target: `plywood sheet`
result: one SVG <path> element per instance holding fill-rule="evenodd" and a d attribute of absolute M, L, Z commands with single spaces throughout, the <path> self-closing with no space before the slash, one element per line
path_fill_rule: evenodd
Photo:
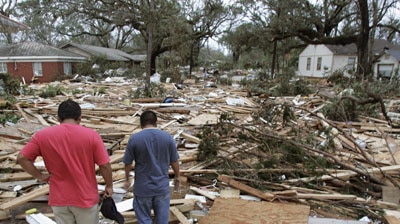
<path fill-rule="evenodd" d="M 227 199 L 217 198 L 212 206 L 208 215 L 199 220 L 199 224 L 295 224 L 307 224 L 310 210 L 309 206 L 292 204 L 275 203 L 265 202 L 258 202 L 232 198 Z"/>

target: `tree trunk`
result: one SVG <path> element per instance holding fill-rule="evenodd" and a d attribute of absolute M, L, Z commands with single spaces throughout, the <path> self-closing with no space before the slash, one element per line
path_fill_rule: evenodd
<path fill-rule="evenodd" d="M 370 78 L 371 76 L 371 67 L 369 63 L 368 52 L 369 43 L 368 45 L 369 37 L 369 33 L 370 29 L 369 24 L 369 17 L 368 2 L 365 0 L 358 0 L 358 6 L 359 4 L 361 23 L 360 32 L 357 41 L 358 58 L 358 62 L 356 78 L 360 80 L 366 78 Z"/>
<path fill-rule="evenodd" d="M 273 54 L 271 70 L 271 76 L 274 77 L 276 63 L 277 51 L 277 41 L 274 41 L 273 46 Z"/>

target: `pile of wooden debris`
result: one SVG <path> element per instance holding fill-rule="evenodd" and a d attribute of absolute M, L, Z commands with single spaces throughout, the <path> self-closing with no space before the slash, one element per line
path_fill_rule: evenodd
<path fill-rule="evenodd" d="M 3 109 L 2 113 L 15 113 L 22 117 L 16 124 L 8 122 L 0 129 L 1 184 L 0 205 L 2 219 L 11 220 L 25 219 L 21 208 L 30 209 L 35 201 L 46 201 L 48 186 L 36 182 L 15 163 L 16 155 L 35 132 L 44 127 L 57 124 L 56 115 L 58 103 L 68 98 L 78 101 L 83 109 L 82 125 L 95 129 L 102 137 L 111 157 L 119 211 L 126 217 L 127 223 L 135 223 L 135 216 L 131 206 L 132 193 L 122 190 L 124 173 L 121 161 L 129 135 L 140 130 L 138 116 L 143 110 L 152 109 L 159 114 L 159 127 L 175 137 L 180 155 L 183 186 L 179 192 L 171 192 L 171 223 L 297 223 L 346 223 L 339 220 L 353 220 L 352 223 L 399 223 L 400 175 L 400 152 L 398 134 L 400 129 L 392 128 L 384 118 L 380 119 L 360 115 L 359 122 L 335 122 L 324 117 L 322 110 L 331 104 L 330 97 L 333 93 L 328 92 L 304 96 L 282 97 L 248 96 L 247 91 L 239 86 L 212 86 L 188 80 L 182 89 L 171 83 L 161 84 L 169 93 L 170 98 L 133 98 L 131 93 L 142 87 L 141 83 L 133 80 L 110 79 L 99 83 L 65 81 L 51 84 L 64 86 L 62 94 L 51 98 L 40 98 L 37 94 L 21 96 L 11 109 Z M 388 111 L 392 118 L 396 118 L 396 101 L 390 101 Z M 37 84 L 30 87 L 38 92 L 48 86 Z M 51 210 L 38 210 L 51 218 Z M 37 166 L 46 169 L 41 161 L 37 161 Z M 99 175 L 98 182 L 101 190 L 103 181 Z"/>

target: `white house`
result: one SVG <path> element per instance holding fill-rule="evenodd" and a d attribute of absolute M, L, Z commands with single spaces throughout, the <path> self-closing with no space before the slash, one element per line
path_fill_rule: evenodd
<path fill-rule="evenodd" d="M 392 48 L 387 48 L 378 55 L 373 62 L 373 73 L 377 75 L 375 76 L 379 79 L 386 79 L 399 78 L 400 74 L 399 72 L 400 54 L 400 49 Z"/>
<path fill-rule="evenodd" d="M 325 45 L 322 44 L 318 45 L 309 45 L 300 53 L 299 57 L 298 70 L 297 75 L 300 76 L 321 78 L 330 76 L 334 71 L 342 71 L 345 75 L 349 75 L 357 69 L 357 48 L 355 44 L 341 45 Z M 373 71 L 376 78 L 380 74 L 391 77 L 393 72 L 397 71 L 400 57 L 400 46 L 392 44 L 385 40 L 376 39 L 378 40 L 374 40 L 373 54 L 376 59 L 373 62 Z"/>
<path fill-rule="evenodd" d="M 357 49 L 355 44 L 343 45 L 325 45 L 321 44 L 319 45 L 309 45 L 301 52 L 299 56 L 298 71 L 298 76 L 315 77 L 320 77 L 318 78 L 326 77 L 332 74 L 334 71 L 339 70 L 343 71 L 347 73 L 356 69 L 357 61 Z"/>

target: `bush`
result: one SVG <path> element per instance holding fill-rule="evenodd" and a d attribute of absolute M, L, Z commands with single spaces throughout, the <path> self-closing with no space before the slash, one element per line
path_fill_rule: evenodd
<path fill-rule="evenodd" d="M 19 80 L 11 76 L 10 74 L 6 73 L 0 73 L 0 81 L 1 79 L 4 85 L 3 84 L 4 93 L 14 95 L 19 95 L 20 88 L 20 84 Z"/>
<path fill-rule="evenodd" d="M 62 91 L 62 87 L 58 85 L 56 86 L 48 85 L 47 88 L 40 93 L 39 96 L 44 98 L 53 97 L 58 96 L 56 95 L 61 95 L 63 90 Z"/>

